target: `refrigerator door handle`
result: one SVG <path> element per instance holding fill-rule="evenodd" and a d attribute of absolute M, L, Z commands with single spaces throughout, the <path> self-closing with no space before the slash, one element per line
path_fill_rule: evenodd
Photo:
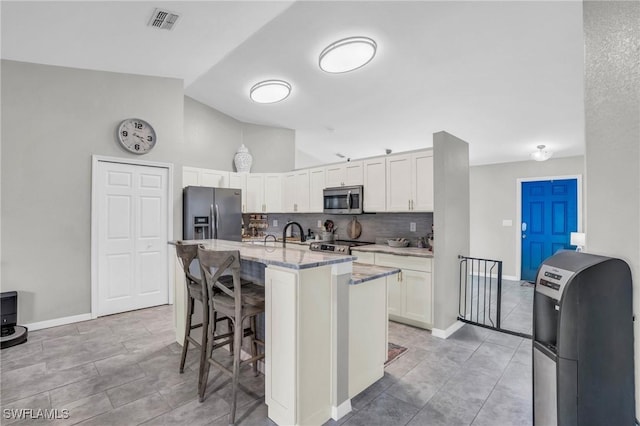
<path fill-rule="evenodd" d="M 215 238 L 214 237 L 214 233 L 213 229 L 215 225 L 216 218 L 214 214 L 214 206 L 212 203 L 210 206 L 210 220 L 209 235 L 209 239 Z"/>
<path fill-rule="evenodd" d="M 219 218 L 219 211 L 217 203 L 215 206 L 215 237 L 217 240 L 218 236 L 218 232 Z"/>

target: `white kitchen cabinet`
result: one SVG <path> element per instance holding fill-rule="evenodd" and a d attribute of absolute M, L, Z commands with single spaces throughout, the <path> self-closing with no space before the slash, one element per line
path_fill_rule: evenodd
<path fill-rule="evenodd" d="M 397 212 L 426 211 L 433 211 L 433 151 L 429 150 L 416 153 L 406 154 L 387 157 L 386 162 L 386 210 Z"/>
<path fill-rule="evenodd" d="M 229 171 L 220 171 L 208 169 L 185 166 L 183 168 L 183 187 L 190 186 L 222 187 L 223 188 L 229 187 Z"/>
<path fill-rule="evenodd" d="M 431 329 L 433 325 L 433 294 L 432 271 L 432 259 L 422 257 L 397 255 L 384 253 L 375 253 L 373 259 L 375 265 L 401 268 L 400 274 L 393 276 L 387 277 L 388 301 L 388 316 L 390 320 L 407 324 L 418 327 Z M 361 252 L 353 250 L 353 255 L 371 260 L 370 252 Z"/>
<path fill-rule="evenodd" d="M 251 173 L 246 175 L 246 213 L 264 213 L 271 212 L 275 213 L 282 212 L 282 192 L 283 188 L 282 183 L 283 176 L 279 173 L 267 174 L 269 173 Z"/>
<path fill-rule="evenodd" d="M 355 161 L 338 164 L 331 165 L 325 167 L 325 173 L 326 187 L 335 187 L 346 186 L 363 185 L 363 161 Z"/>
<path fill-rule="evenodd" d="M 305 169 L 291 172 L 284 175 L 284 181 L 283 185 L 284 189 L 284 212 L 309 212 L 310 196 L 309 192 L 310 184 L 309 171 Z"/>
<path fill-rule="evenodd" d="M 247 173 L 243 173 L 229 172 L 229 188 L 235 188 L 241 190 L 242 206 L 242 212 L 245 213 L 247 212 L 247 190 L 246 181 Z"/>
<path fill-rule="evenodd" d="M 425 211 L 432 212 L 434 209 L 434 177 L 433 150 L 412 154 L 412 178 L 415 183 L 414 187 L 413 204 L 412 206 L 414 211 Z"/>
<path fill-rule="evenodd" d="M 386 159 L 383 157 L 363 160 L 364 190 L 364 212 L 382 212 L 386 211 Z"/>
<path fill-rule="evenodd" d="M 309 212 L 319 213 L 323 213 L 323 191 L 326 186 L 325 179 L 325 168 L 322 167 L 309 169 Z"/>
<path fill-rule="evenodd" d="M 265 212 L 274 213 L 283 212 L 283 199 L 282 195 L 283 185 L 282 186 L 283 177 L 281 173 L 264 174 L 264 198 Z"/>
<path fill-rule="evenodd" d="M 264 201 L 264 175 L 260 173 L 251 173 L 246 175 L 246 213 L 261 213 L 266 211 Z"/>

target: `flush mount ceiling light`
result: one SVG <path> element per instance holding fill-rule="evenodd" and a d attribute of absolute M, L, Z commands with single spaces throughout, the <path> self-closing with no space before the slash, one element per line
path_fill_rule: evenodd
<path fill-rule="evenodd" d="M 250 98 L 257 103 L 273 103 L 281 101 L 288 97 L 291 91 L 291 86 L 288 82 L 280 80 L 267 80 L 255 84 L 250 90 Z"/>
<path fill-rule="evenodd" d="M 360 37 L 354 37 L 346 38 L 333 43 L 324 49 L 321 53 L 319 59 L 319 65 L 322 70 L 331 73 L 342 73 L 354 70 L 362 67 L 372 60 L 376 53 L 377 45 L 375 41 L 367 37 Z"/>
<path fill-rule="evenodd" d="M 530 154 L 531 159 L 535 160 L 536 161 L 545 161 L 552 157 L 553 153 L 550 151 L 545 150 L 546 146 L 544 145 L 537 145 L 537 150 Z"/>

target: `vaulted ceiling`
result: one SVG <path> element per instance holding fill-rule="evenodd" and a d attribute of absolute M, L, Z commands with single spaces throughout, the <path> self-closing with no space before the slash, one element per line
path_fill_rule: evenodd
<path fill-rule="evenodd" d="M 482 164 L 526 160 L 538 144 L 545 144 L 557 157 L 579 155 L 584 153 L 582 2 L 578 1 L 547 2 L 421 1 L 140 1 L 79 1 L 61 2 L 1 1 L 2 58 L 23 61 L 88 69 L 180 78 L 184 80 L 185 94 L 241 121 L 295 129 L 299 166 L 339 161 L 336 152 L 351 159 L 431 146 L 431 134 L 443 129 L 469 142 L 471 164 Z M 320 50 L 335 41 L 354 34 L 375 38 L 379 50 L 369 65 L 350 73 L 331 75 L 317 68 Z M 247 97 L 250 86 L 269 77 L 287 80 L 294 87 L 290 96 L 282 102 L 267 105 L 254 103 Z M 172 31 L 154 29 L 146 24 L 157 6 L 181 14 Z"/>

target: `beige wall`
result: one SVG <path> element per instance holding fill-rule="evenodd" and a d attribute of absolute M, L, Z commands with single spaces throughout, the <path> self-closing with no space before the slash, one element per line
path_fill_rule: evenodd
<path fill-rule="evenodd" d="M 586 181 L 587 185 L 586 198 L 587 213 L 586 222 L 586 248 L 588 252 L 620 258 L 626 261 L 630 266 L 634 283 L 634 312 L 637 317 L 640 309 L 640 74 L 638 66 L 640 47 L 640 3 L 620 1 L 584 1 L 583 7 L 585 42 L 585 67 Z M 635 325 L 635 345 L 636 419 L 640 412 L 640 324 L 636 318 Z"/>
<path fill-rule="evenodd" d="M 508 278 L 520 278 L 518 273 L 520 261 L 517 254 L 519 249 L 519 224 L 517 214 L 517 186 L 518 179 L 557 177 L 571 175 L 584 175 L 584 156 L 552 159 L 544 162 L 529 161 L 470 167 L 470 256 L 503 261 L 503 275 Z M 511 220 L 512 226 L 503 226 L 503 220 Z"/>
<path fill-rule="evenodd" d="M 84 70 L 2 60 L 1 65 L 1 141 L 1 236 L 1 291 L 19 291 L 19 323 L 26 324 L 90 313 L 91 302 L 90 231 L 91 219 L 91 157 L 96 155 L 170 163 L 174 164 L 174 236 L 181 236 L 182 215 L 181 194 L 183 165 L 232 170 L 233 155 L 242 141 L 242 131 L 247 127 L 254 137 L 248 146 L 260 152 L 259 144 L 277 143 L 280 150 L 288 150 L 292 155 L 257 156 L 254 161 L 256 169 L 271 167 L 275 170 L 293 170 L 294 135 L 292 131 L 244 124 L 184 96 L 182 80 Z M 155 127 L 159 141 L 153 151 L 141 157 L 127 152 L 118 145 L 115 135 L 118 122 L 129 117 L 143 118 Z"/>

